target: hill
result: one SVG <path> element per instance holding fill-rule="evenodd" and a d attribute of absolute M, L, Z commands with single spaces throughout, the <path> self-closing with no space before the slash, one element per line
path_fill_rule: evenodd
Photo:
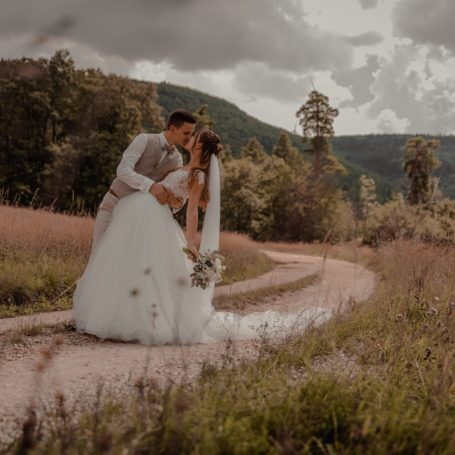
<path fill-rule="evenodd" d="M 412 135 L 368 135 L 340 136 L 333 139 L 332 143 L 334 153 L 344 161 L 382 177 L 394 191 L 404 190 L 406 186 L 402 168 L 403 149 L 406 142 Z M 444 194 L 455 199 L 455 136 L 431 136 L 423 135 L 428 138 L 435 138 L 441 141 L 441 147 L 436 154 L 442 164 L 435 174 L 440 178 L 440 187 Z"/>
<path fill-rule="evenodd" d="M 352 193 L 356 192 L 358 178 L 363 174 L 369 175 L 375 179 L 379 194 L 381 199 L 387 199 L 392 191 L 403 191 L 406 187 L 402 166 L 403 148 L 406 141 L 412 135 L 386 134 L 388 135 L 373 134 L 369 135 L 354 135 L 338 136 L 332 139 L 333 152 L 348 169 L 349 176 L 343 179 L 341 183 L 344 189 Z M 196 90 L 167 83 L 159 83 L 158 87 L 158 102 L 163 109 L 163 115 L 167 116 L 174 108 L 181 106 L 194 111 L 204 104 L 209 105 L 209 114 L 214 122 L 215 128 L 225 142 L 232 147 L 234 155 L 238 155 L 241 148 L 247 142 L 250 137 L 256 136 L 268 152 L 272 150 L 282 129 L 263 122 L 249 115 L 233 104 L 224 99 L 209 95 Z M 437 157 L 443 162 L 436 175 L 441 177 L 440 186 L 444 194 L 455 199 L 455 136 L 437 136 L 442 145 Z M 303 152 L 305 148 L 299 135 L 290 133 L 292 143 Z"/>
<path fill-rule="evenodd" d="M 245 145 L 249 138 L 256 136 L 260 141 L 267 151 L 271 151 L 277 140 L 282 129 L 268 124 L 257 119 L 249 115 L 233 104 L 224 99 L 209 95 L 196 90 L 167 83 L 160 83 L 158 86 L 158 102 L 163 109 L 163 116 L 166 117 L 174 109 L 178 107 L 183 107 L 191 111 L 197 110 L 201 105 L 206 104 L 209 106 L 209 114 L 213 121 L 217 132 L 219 133 L 225 143 L 228 143 L 232 147 L 234 155 L 238 155 L 241 147 Z M 298 135 L 291 135 L 293 143 L 303 150 L 301 139 Z"/>

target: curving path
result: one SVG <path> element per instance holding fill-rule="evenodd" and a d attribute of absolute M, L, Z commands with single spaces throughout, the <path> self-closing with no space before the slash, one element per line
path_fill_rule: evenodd
<path fill-rule="evenodd" d="M 35 367 L 40 356 L 40 350 L 52 341 L 52 334 L 37 335 L 25 346 L 3 343 L 0 358 L 0 441 L 9 439 L 17 430 L 15 419 L 24 415 L 27 405 L 31 399 L 40 397 L 45 401 L 57 391 L 62 391 L 70 401 L 82 393 L 90 395 L 95 393 L 97 384 L 101 382 L 110 387 L 122 387 L 144 374 L 158 381 L 186 381 L 198 376 L 203 362 L 218 363 L 226 357 L 227 347 L 225 343 L 202 344 L 190 346 L 158 346 L 148 347 L 139 344 L 109 341 L 100 342 L 94 337 L 65 331 L 64 341 L 48 368 L 38 377 Z M 376 275 L 360 265 L 338 260 L 304 255 L 266 251 L 268 255 L 279 264 L 273 271 L 254 279 L 217 289 L 216 294 L 235 293 L 293 281 L 320 272 L 322 277 L 314 284 L 299 290 L 286 293 L 278 299 L 270 299 L 259 305 L 246 311 L 266 310 L 270 309 L 289 312 L 313 306 L 325 307 L 332 310 L 342 310 L 349 302 L 365 300 L 371 295 L 376 284 Z M 60 321 L 69 321 L 72 317 L 72 311 L 64 311 L 0 320 L 0 337 L 6 338 L 12 329 L 31 324 L 54 324 Z M 236 359 L 253 357 L 257 351 L 257 341 L 236 341 L 230 348 L 230 352 Z"/>

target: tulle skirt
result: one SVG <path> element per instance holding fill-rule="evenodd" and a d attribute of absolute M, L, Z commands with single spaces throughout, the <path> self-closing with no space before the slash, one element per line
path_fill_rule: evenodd
<path fill-rule="evenodd" d="M 229 339 L 250 339 L 262 335 L 276 336 L 285 334 L 292 330 L 302 331 L 311 323 L 319 324 L 331 316 L 329 312 L 317 307 L 297 313 L 285 314 L 274 311 L 257 312 L 244 316 L 228 312 L 217 312 L 212 305 L 213 288 L 203 289 L 191 286 L 190 276 L 193 264 L 182 250 L 186 245 L 184 233 L 174 218 L 168 206 L 159 204 L 154 197 L 140 192 L 136 192 L 121 199 L 114 210 L 112 221 L 91 256 L 82 277 L 78 281 L 73 298 L 76 327 L 78 331 L 93 334 L 103 339 L 115 339 L 127 341 L 137 340 L 146 345 L 206 343 Z"/>

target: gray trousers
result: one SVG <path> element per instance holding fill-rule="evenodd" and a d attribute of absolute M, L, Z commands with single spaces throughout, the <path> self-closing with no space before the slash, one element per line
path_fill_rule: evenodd
<path fill-rule="evenodd" d="M 92 255 L 96 248 L 100 240 L 104 234 L 111 222 L 112 218 L 112 214 L 115 207 L 119 200 L 120 199 L 108 192 L 107 192 L 103 198 L 102 202 L 100 204 L 98 212 L 96 216 L 94 229 L 93 234 L 91 254 Z"/>

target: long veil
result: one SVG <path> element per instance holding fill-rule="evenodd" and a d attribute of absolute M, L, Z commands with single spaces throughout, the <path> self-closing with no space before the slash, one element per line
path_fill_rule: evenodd
<path fill-rule="evenodd" d="M 243 316 L 230 312 L 214 310 L 212 322 L 217 323 L 217 329 L 211 332 L 216 338 L 223 334 L 234 339 L 251 339 L 262 333 L 274 336 L 280 334 L 287 333 L 291 330 L 301 330 L 311 324 L 319 325 L 330 317 L 330 312 L 325 309 L 311 306 L 296 313 L 282 313 L 272 310 L 261 312 L 254 312 Z M 209 185 L 210 199 L 204 218 L 200 248 L 200 252 L 204 253 L 209 250 L 219 250 L 220 228 L 220 172 L 218 158 L 212 154 L 210 164 Z M 214 294 L 214 283 L 204 289 L 204 296 L 212 301 Z"/>
<path fill-rule="evenodd" d="M 219 162 L 216 155 L 212 154 L 210 159 L 209 182 L 209 190 L 210 198 L 204 219 L 201 238 L 200 251 L 202 254 L 209 250 L 219 250 L 220 226 L 220 177 Z"/>

